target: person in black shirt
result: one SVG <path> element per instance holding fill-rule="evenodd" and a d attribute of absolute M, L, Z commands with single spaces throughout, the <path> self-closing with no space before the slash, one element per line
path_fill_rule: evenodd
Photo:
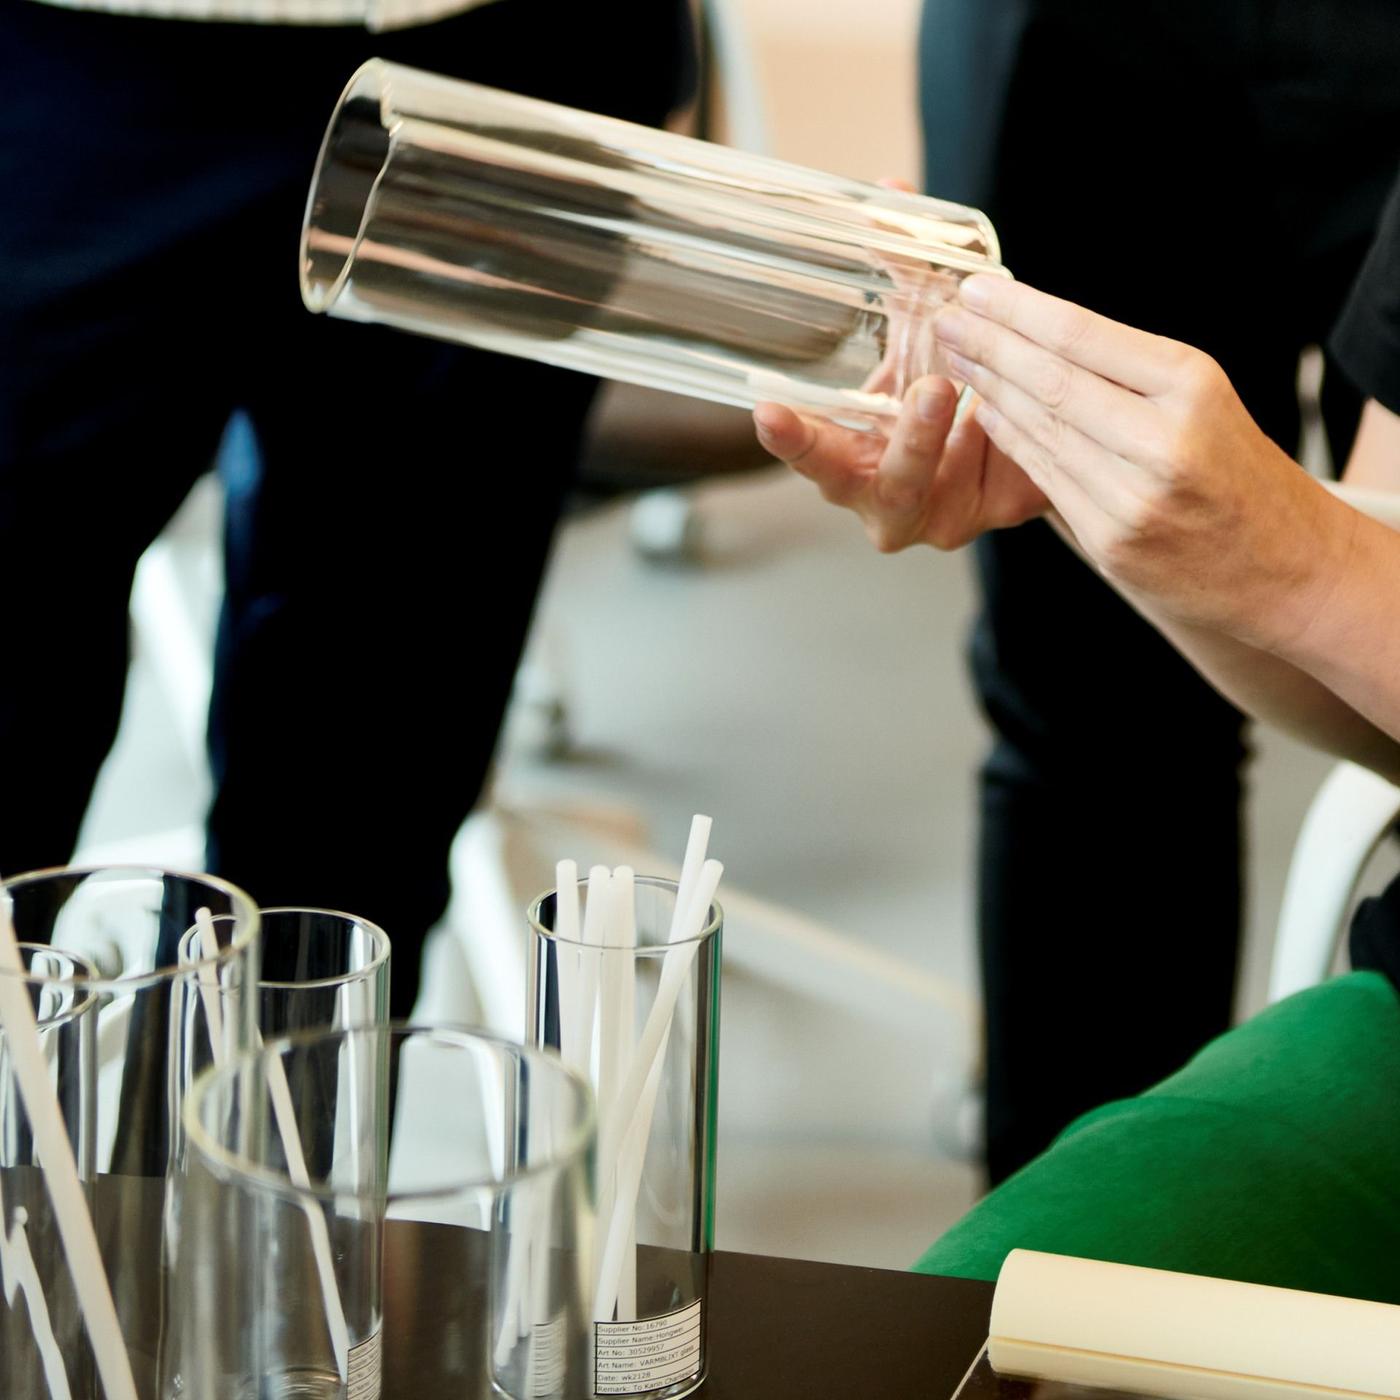
<path fill-rule="evenodd" d="M 1137 330 L 1018 283 L 982 274 L 963 282 L 958 305 L 941 312 L 934 330 L 954 369 L 976 394 L 974 410 L 956 418 L 954 382 L 932 376 L 911 386 L 898 424 L 878 462 L 866 436 L 768 403 L 754 415 L 763 444 L 860 516 L 879 548 L 942 542 L 951 529 L 969 537 L 1018 517 L 1043 516 L 1138 612 L 1151 621 L 1216 688 L 1246 711 L 1322 748 L 1400 781 L 1400 533 L 1365 516 L 1309 475 L 1257 428 L 1215 360 L 1186 344 Z M 1344 483 L 1400 492 L 1400 188 L 1398 184 L 1332 342 L 1338 360 L 1367 397 Z"/>
<path fill-rule="evenodd" d="M 1016 277 L 1113 318 L 1202 348 L 1222 366 L 1260 429 L 1288 451 L 1299 441 L 1298 357 L 1302 347 L 1324 343 L 1374 235 L 1400 149 L 1400 23 L 1392 0 L 922 0 L 921 95 L 927 191 L 985 209 Z M 1044 1147 L 1074 1116 L 1107 1100 L 1137 1093 L 1176 1068 L 1231 1021 L 1242 917 L 1242 772 L 1249 759 L 1245 720 L 1115 593 L 1101 587 L 1044 522 L 982 534 L 970 552 L 979 598 L 967 661 L 992 742 L 979 770 L 976 916 L 984 1007 L 987 1170 L 997 1181 Z M 1334 462 L 1347 460 L 1361 402 L 1329 356 L 1321 408 Z M 1130 950 L 1115 946 L 1124 908 L 1134 907 L 1140 936 Z M 1141 988 L 1130 1004 L 1114 995 L 1125 975 Z M 1068 944 L 1046 930 L 1073 929 Z"/>
<path fill-rule="evenodd" d="M 975 391 L 972 412 L 954 421 L 954 385 L 934 378 L 915 384 L 888 447 L 876 462 L 865 437 L 765 404 L 755 413 L 762 441 L 833 498 L 855 509 L 882 548 L 937 541 L 952 527 L 975 534 L 1009 511 L 1041 515 L 1220 691 L 1248 713 L 1400 782 L 1400 532 L 1368 516 L 1303 471 L 1255 425 L 1217 362 L 1189 345 L 1135 329 L 1018 283 L 981 275 L 969 279 L 935 328 L 955 373 Z M 1400 1189 L 1400 879 L 1354 920 L 1352 973 L 1283 1001 L 1217 1041 L 1153 1091 L 1088 1113 L 928 1250 L 919 1269 L 993 1278 L 1007 1250 L 1019 1246 L 1400 1303 Z M 1331 340 L 1331 352 L 1366 400 L 1343 483 L 1400 496 L 1400 184 Z M 1123 941 L 1137 937 L 1131 908 L 1122 912 Z M 1119 993 L 1130 1005 L 1137 989 L 1127 980 Z"/>

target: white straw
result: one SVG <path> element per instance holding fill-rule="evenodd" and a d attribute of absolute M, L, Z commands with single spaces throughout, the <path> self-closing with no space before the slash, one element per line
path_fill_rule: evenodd
<path fill-rule="evenodd" d="M 622 989 L 619 1022 L 624 1053 L 619 1066 L 617 1080 L 619 1088 L 629 1074 L 635 1050 L 636 990 L 636 966 L 635 951 L 638 942 L 634 876 L 630 868 L 624 867 L 627 877 L 624 900 L 620 900 L 621 910 L 619 926 L 622 946 L 632 951 L 629 956 L 621 959 Z M 636 1223 L 634 1210 L 631 1214 L 630 1226 L 619 1283 L 618 1315 L 621 1320 L 636 1320 Z"/>
<path fill-rule="evenodd" d="M 200 907 L 195 913 L 198 947 L 197 953 L 196 976 L 206 1020 L 213 1058 L 216 1065 L 223 1064 L 226 1044 L 223 1025 L 218 964 L 219 946 L 211 912 L 207 907 Z"/>
<path fill-rule="evenodd" d="M 8 896 L 0 891 L 0 1020 L 21 1097 L 30 1121 L 72 1279 L 107 1400 L 138 1400 L 125 1343 L 72 1149 L 46 1067 L 34 1013 L 23 978 L 23 968 L 10 914 Z"/>
<path fill-rule="evenodd" d="M 547 1276 L 547 1225 L 533 1192 L 521 1187 L 512 1204 L 512 1232 L 507 1247 L 506 1275 L 502 1290 L 505 1301 L 499 1310 L 501 1325 L 493 1355 L 497 1369 L 505 1368 L 518 1341 L 531 1332 L 531 1325 L 543 1320 L 539 1313 L 539 1295 Z M 581 941 L 577 862 L 569 858 L 557 862 L 553 931 L 565 946 L 559 949 L 559 1051 L 565 1063 L 588 1076 L 588 1047 L 580 1047 L 582 1018 L 578 1010 L 583 992 L 582 958 L 576 947 Z M 590 903 L 596 890 L 590 881 Z M 528 1274 L 534 1285 L 527 1288 Z"/>
<path fill-rule="evenodd" d="M 695 814 L 692 819 L 667 942 L 676 942 L 680 936 L 680 928 L 705 862 L 713 823 L 711 818 L 702 814 Z"/>
<path fill-rule="evenodd" d="M 347 1379 L 349 1334 L 337 1281 L 327 1225 L 318 1202 L 304 1198 L 300 1203 L 306 1217 L 326 1315 L 327 1325 L 341 1380 Z M 302 1146 L 296 1114 L 280 1053 L 264 1055 L 267 1084 L 276 1123 L 283 1145 L 289 1180 L 302 1191 L 309 1191 L 311 1186 Z"/>
<path fill-rule="evenodd" d="M 556 895 L 554 931 L 557 935 L 571 942 L 578 942 L 580 926 L 577 863 L 572 860 L 560 860 L 556 868 Z"/>
<path fill-rule="evenodd" d="M 616 1176 L 613 1221 L 607 1230 L 600 1261 L 598 1288 L 595 1297 L 594 1321 L 610 1322 L 620 1304 L 620 1284 L 626 1269 L 626 1255 L 631 1252 L 635 1263 L 635 1210 L 646 1153 L 646 1141 L 660 1083 L 664 1058 L 664 1051 L 652 1065 L 642 1090 L 640 1108 L 626 1136 Z M 625 1216 L 626 1228 L 621 1227 Z M 619 1320 L 632 1320 L 619 1316 Z"/>
<path fill-rule="evenodd" d="M 577 1060 L 574 1067 L 592 1083 L 592 1050 L 598 991 L 598 955 L 590 950 L 581 953 L 582 973 L 576 995 L 574 1017 L 577 1028 Z M 612 875 L 606 867 L 599 865 L 590 868 L 586 903 L 583 917 L 582 942 L 586 948 L 601 946 L 611 916 L 612 906 Z"/>
<path fill-rule="evenodd" d="M 597 1102 L 612 1111 L 630 1068 L 633 1047 L 634 953 L 636 942 L 635 875 L 631 867 L 621 866 L 613 873 L 608 925 L 603 932 L 606 945 L 618 951 L 603 954 L 599 1047 L 599 1069 L 596 1087 Z M 598 1210 L 599 1235 L 605 1239 L 613 1214 L 615 1176 L 606 1172 Z M 600 1140 L 615 1145 L 623 1125 L 608 1123 L 606 1130 L 600 1129 Z"/>
<path fill-rule="evenodd" d="M 554 932 L 562 942 L 557 948 L 559 979 L 557 1011 L 560 1055 L 569 1067 L 577 1067 L 581 1058 L 577 1045 L 579 1029 L 574 1014 L 582 975 L 581 956 L 576 945 L 581 941 L 577 863 L 572 860 L 560 860 L 556 867 L 556 894 Z"/>
<path fill-rule="evenodd" d="M 689 970 L 696 946 L 693 941 L 702 931 L 724 867 L 718 861 L 706 861 L 699 882 L 699 889 L 688 905 L 689 912 L 684 920 L 673 925 L 677 933 L 673 941 L 682 945 L 669 951 L 665 957 L 656 995 L 634 1054 L 631 1067 L 615 1105 L 617 1111 L 607 1116 L 620 1126 L 631 1123 L 648 1073 L 670 1023 L 678 996 Z M 603 1156 L 603 1170 L 609 1170 L 608 1158 Z"/>
<path fill-rule="evenodd" d="M 65 1361 L 54 1333 L 43 1285 L 27 1239 L 28 1212 L 22 1207 L 15 1207 L 13 1227 L 6 1234 L 4 1227 L 6 1214 L 3 1194 L 0 1190 L 0 1287 L 7 1306 L 13 1308 L 17 1291 L 24 1294 L 31 1331 L 49 1392 L 49 1400 L 71 1400 Z"/>
<path fill-rule="evenodd" d="M 724 869 L 719 861 L 707 860 L 696 880 L 682 918 L 672 922 L 672 942 L 680 945 L 667 951 L 655 998 L 623 1089 L 611 1111 L 615 1123 L 626 1124 L 621 1140 L 621 1150 L 615 1165 L 603 1160 L 604 1182 L 613 1171 L 614 1204 L 599 1275 L 599 1285 L 595 1300 L 595 1320 L 610 1320 L 617 1301 L 623 1269 L 625 1247 L 634 1226 L 636 1203 L 659 1083 L 678 997 L 688 974 L 698 946 L 695 941 L 704 928 Z"/>
<path fill-rule="evenodd" d="M 334 1264 L 326 1221 L 315 1203 L 304 1200 L 300 1204 L 306 1216 L 326 1314 L 327 1324 L 342 1381 L 347 1375 L 349 1343 L 348 1330 L 334 1269 Z M 198 945 L 196 974 L 205 1013 L 214 1065 L 224 1064 L 226 1057 L 217 963 L 220 950 L 210 909 L 202 907 L 195 914 Z M 299 1125 L 280 1054 L 265 1056 L 267 1086 L 278 1131 L 282 1142 L 290 1181 L 305 1191 L 311 1186 L 301 1142 Z M 261 1036 L 254 1028 L 255 1047 L 261 1048 Z"/>

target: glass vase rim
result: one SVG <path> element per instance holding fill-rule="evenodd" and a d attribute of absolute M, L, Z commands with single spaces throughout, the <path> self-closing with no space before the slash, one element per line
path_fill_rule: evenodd
<path fill-rule="evenodd" d="M 664 955 L 668 949 L 699 945 L 714 937 L 722 927 L 724 918 L 722 906 L 716 897 L 711 900 L 706 921 L 700 932 L 691 938 L 636 946 L 612 944 L 585 943 L 582 937 L 582 927 L 578 938 L 569 938 L 542 923 L 539 913 L 545 901 L 558 894 L 557 887 L 550 887 L 535 897 L 527 908 L 527 917 L 532 931 L 553 942 L 567 946 L 606 952 L 627 952 L 637 956 L 654 957 Z M 634 885 L 679 891 L 679 882 L 672 877 L 634 875 Z M 589 885 L 588 877 L 581 877 L 577 883 L 581 892 Z"/>
<path fill-rule="evenodd" d="M 86 866 L 53 866 L 25 872 L 0 881 L 0 896 L 8 896 L 13 909 L 12 891 L 18 887 L 71 876 L 77 884 L 95 875 L 165 880 L 170 878 L 204 885 L 221 892 L 238 913 L 212 915 L 214 919 L 232 917 L 240 920 L 231 942 L 213 957 L 163 965 L 128 975 L 111 976 L 98 972 L 95 977 L 57 978 L 15 973 L 0 968 L 0 976 L 8 976 L 29 984 L 62 983 L 85 986 L 96 992 L 125 994 L 190 977 L 202 967 L 220 968 L 257 946 L 260 935 L 260 912 L 255 900 L 238 886 L 215 875 L 136 863 L 120 863 Z M 92 967 L 91 960 L 59 944 L 52 947 L 70 956 L 80 956 Z M 21 941 L 21 930 L 15 929 L 16 941 Z"/>
<path fill-rule="evenodd" d="M 335 103 L 318 149 L 304 210 L 298 246 L 298 277 L 303 304 L 314 313 L 328 313 L 341 297 L 358 260 L 373 213 L 376 193 L 393 159 L 394 76 L 400 72 L 410 79 L 489 92 L 496 101 L 525 110 L 558 108 L 619 133 L 639 125 L 633 121 L 578 109 L 469 79 L 455 78 L 376 55 L 365 59 L 348 78 Z M 376 100 L 386 143 L 379 169 L 369 184 L 357 226 L 333 278 L 312 278 L 309 252 L 318 198 L 347 106 L 356 95 Z M 732 158 L 741 159 L 756 172 L 769 172 L 775 180 L 787 179 L 797 172 L 810 179 L 878 191 L 884 207 L 948 219 L 965 215 L 984 240 L 985 253 L 971 252 L 946 243 L 940 246 L 950 263 L 969 273 L 980 271 L 1012 276 L 1001 260 L 1000 242 L 992 221 L 983 210 L 920 192 L 881 186 L 871 181 L 842 176 L 772 154 L 725 147 Z M 648 133 L 677 143 L 703 146 L 720 144 L 668 130 L 648 128 Z M 871 246 L 884 246 L 877 235 Z"/>
<path fill-rule="evenodd" d="M 597 1120 L 596 1102 L 590 1084 L 555 1055 L 468 1024 L 438 1024 L 394 1021 L 345 1027 L 316 1028 L 273 1039 L 202 1070 L 187 1093 L 181 1112 L 187 1141 L 222 1183 L 240 1181 L 292 1202 L 316 1201 L 324 1204 L 369 1203 L 388 1213 L 401 1204 L 449 1201 L 475 1193 L 501 1194 L 523 1183 L 557 1173 L 590 1148 L 595 1139 Z M 203 1123 L 200 1111 L 213 1089 L 254 1067 L 299 1046 L 372 1034 L 402 1040 L 421 1035 L 465 1049 L 484 1045 L 512 1060 L 524 1061 L 561 1078 L 572 1091 L 578 1112 L 561 1145 L 553 1146 L 544 1161 L 497 1176 L 482 1176 L 396 1191 L 368 1192 L 317 1183 L 301 1186 L 292 1182 L 287 1172 L 258 1163 L 215 1140 Z"/>
<path fill-rule="evenodd" d="M 37 1021 L 37 1027 L 42 1033 L 74 1021 L 96 1003 L 98 994 L 93 985 L 97 979 L 96 968 L 89 957 L 58 946 L 15 940 L 20 953 L 42 953 L 63 958 L 90 971 L 67 976 L 40 976 L 25 970 L 22 980 L 45 986 L 70 986 L 83 995 L 59 1015 Z"/>
<path fill-rule="evenodd" d="M 260 926 L 268 915 L 307 914 L 338 919 L 362 928 L 370 934 L 375 948 L 374 956 L 362 966 L 342 975 L 291 981 L 264 978 L 260 973 L 256 984 L 258 988 L 273 991 L 290 991 L 313 990 L 365 980 L 379 970 L 391 957 L 392 941 L 381 925 L 362 916 L 335 909 L 316 906 L 279 905 L 262 907 L 258 910 Z M 229 913 L 212 916 L 215 923 L 235 917 Z M 265 945 L 266 933 L 265 926 L 262 930 Z M 181 966 L 195 966 L 194 961 Z"/>

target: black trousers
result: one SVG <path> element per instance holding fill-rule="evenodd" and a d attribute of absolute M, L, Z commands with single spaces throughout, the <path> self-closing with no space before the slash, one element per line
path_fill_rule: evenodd
<path fill-rule="evenodd" d="M 985 206 L 1000 230 L 1006 262 L 1021 280 L 1209 351 L 1224 365 L 1257 421 L 1290 452 L 1298 441 L 1295 371 L 1300 349 L 1325 338 L 1366 247 L 1400 157 L 1400 7 L 1381 0 L 926 0 L 921 45 L 928 190 Z M 995 736 L 980 787 L 979 933 L 986 1006 L 989 1174 L 996 1181 L 1024 1163 L 1083 1109 L 1148 1087 L 1228 1025 L 1236 976 L 1241 906 L 1240 772 L 1245 750 L 1241 716 L 1040 523 L 989 535 L 975 548 L 982 603 L 971 644 L 972 674 Z M 1325 412 L 1340 466 L 1360 403 L 1337 373 L 1327 377 Z"/>
<path fill-rule="evenodd" d="M 11 873 L 67 861 L 97 772 L 117 729 L 127 662 L 127 602 L 135 562 L 210 462 L 232 409 L 245 409 L 257 436 L 259 468 L 231 502 L 211 739 L 217 789 L 209 816 L 209 865 L 261 901 L 342 907 L 382 923 L 395 943 L 394 1013 L 412 1006 L 421 938 L 446 907 L 448 845 L 482 784 L 594 384 L 585 377 L 311 316 L 300 306 L 295 265 L 301 213 L 319 140 L 339 91 L 355 67 L 371 54 L 654 124 L 675 105 L 689 55 L 681 0 L 505 0 L 433 25 L 376 36 L 362 30 L 186 23 L 73 12 L 19 0 L 0 0 L 0 636 L 0 870 Z"/>

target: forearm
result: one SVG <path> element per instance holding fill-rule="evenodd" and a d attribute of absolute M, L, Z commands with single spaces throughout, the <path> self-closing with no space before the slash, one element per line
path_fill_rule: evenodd
<path fill-rule="evenodd" d="M 1315 680 L 1392 742 L 1400 741 L 1400 532 L 1358 513 L 1345 568 L 1338 571 L 1324 605 L 1316 610 L 1307 626 L 1280 644 L 1277 657 Z"/>
<path fill-rule="evenodd" d="M 1282 658 L 1247 645 L 1225 635 L 1175 623 L 1171 619 L 1153 615 L 1152 609 L 1131 598 L 1133 605 L 1167 637 L 1213 687 L 1253 718 L 1282 730 L 1310 746 L 1357 763 L 1395 782 L 1400 782 L 1400 742 L 1317 676 Z"/>
<path fill-rule="evenodd" d="M 1170 641 L 1215 689 L 1252 717 L 1284 731 L 1315 748 L 1355 762 L 1400 783 L 1400 713 L 1391 713 L 1388 725 L 1370 710 L 1360 710 L 1355 695 L 1366 694 L 1375 710 L 1385 711 L 1385 692 L 1400 689 L 1400 657 L 1387 673 L 1385 660 L 1376 665 L 1377 642 L 1396 632 L 1398 623 L 1372 624 L 1373 637 L 1355 641 L 1356 651 L 1348 653 L 1344 646 L 1354 630 L 1332 620 L 1337 633 L 1325 644 L 1320 636 L 1309 646 L 1309 662 L 1320 670 L 1306 669 L 1302 659 L 1272 654 L 1216 630 L 1191 626 L 1171 617 L 1145 598 L 1119 587 L 1126 600 Z M 1083 553 L 1061 519 L 1051 516 L 1058 533 L 1083 557 Z M 1396 574 L 1389 592 L 1394 614 L 1400 614 L 1400 576 Z M 1400 709 L 1400 694 L 1390 694 L 1391 709 Z M 1369 610 L 1364 588 L 1360 604 Z M 1398 546 L 1400 534 L 1388 532 Z M 1347 606 L 1339 598 L 1337 612 Z"/>

